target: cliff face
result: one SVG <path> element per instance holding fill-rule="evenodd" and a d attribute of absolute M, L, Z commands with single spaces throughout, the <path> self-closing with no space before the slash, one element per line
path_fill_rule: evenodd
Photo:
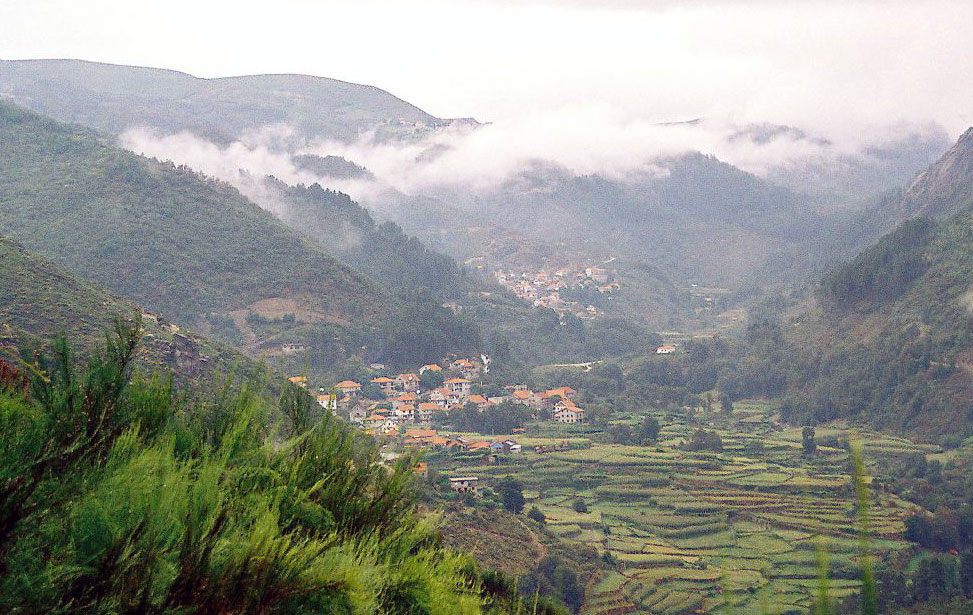
<path fill-rule="evenodd" d="M 939 160 L 917 176 L 907 190 L 903 198 L 903 207 L 908 214 L 913 216 L 946 217 L 973 203 L 973 128 L 969 128 L 959 139 Z"/>

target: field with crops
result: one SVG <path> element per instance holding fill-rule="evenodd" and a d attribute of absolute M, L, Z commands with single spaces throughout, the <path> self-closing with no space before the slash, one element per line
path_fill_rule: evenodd
<path fill-rule="evenodd" d="M 741 407 L 734 419 L 709 428 L 721 434 L 723 452 L 689 452 L 680 447 L 696 428 L 682 418 L 664 417 L 660 440 L 652 446 L 627 446 L 580 440 L 574 431 L 570 450 L 538 454 L 526 446 L 523 454 L 502 456 L 493 463 L 439 459 L 440 471 L 477 475 L 485 487 L 510 475 L 524 483 L 527 507 L 536 506 L 546 517 L 547 528 L 565 542 L 593 546 L 614 565 L 614 571 L 596 578 L 588 592 L 584 612 L 590 615 L 715 613 L 805 614 L 819 583 L 820 571 L 826 568 L 830 595 L 837 598 L 857 591 L 861 547 L 854 492 L 849 475 L 849 455 L 843 446 L 819 446 L 814 456 L 803 455 L 801 429 L 776 429 L 770 421 L 760 420 L 760 405 Z M 902 538 L 903 520 L 913 506 L 883 491 L 872 490 L 870 551 L 879 559 L 909 546 Z M 861 432 L 841 425 L 816 431 L 819 442 L 861 441 L 872 468 L 887 456 L 913 452 L 937 453 L 938 449 L 875 433 Z"/>

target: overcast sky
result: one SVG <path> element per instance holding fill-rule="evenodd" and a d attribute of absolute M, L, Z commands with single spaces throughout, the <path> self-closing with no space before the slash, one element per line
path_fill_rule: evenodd
<path fill-rule="evenodd" d="M 832 136 L 900 122 L 938 122 L 954 136 L 973 121 L 973 35 L 973 1 L 862 2 L 832 1 L 615 1 L 463 0 L 409 2 L 401 0 L 219 2 L 174 0 L 162 3 L 125 0 L 0 0 L 0 59 L 63 57 L 172 68 L 207 77 L 272 72 L 300 72 L 377 85 L 439 116 L 502 120 L 565 107 L 594 106 L 614 115 L 653 121 L 707 117 L 736 122 L 769 121 L 799 125 Z"/>

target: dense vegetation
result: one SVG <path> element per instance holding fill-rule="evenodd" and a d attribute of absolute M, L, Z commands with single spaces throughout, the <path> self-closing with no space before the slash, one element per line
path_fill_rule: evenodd
<path fill-rule="evenodd" d="M 63 341 L 49 357 L 36 357 L 18 367 L 5 363 L 0 371 L 0 428 L 4 434 L 0 463 L 0 611 L 29 613 L 234 613 L 474 613 L 518 608 L 516 597 L 501 579 L 486 588 L 471 561 L 439 546 L 433 526 L 417 512 L 411 494 L 413 457 L 406 456 L 390 467 L 379 462 L 374 443 L 328 416 L 319 416 L 317 405 L 297 387 L 285 388 L 275 414 L 247 389 L 186 398 L 174 396 L 168 379 L 133 373 L 140 328 L 118 323 L 101 351 L 79 369 Z"/>
<path fill-rule="evenodd" d="M 202 177 L 188 169 L 151 161 L 106 145 L 81 129 L 61 125 L 9 104 L 0 104 L 0 170 L 0 230 L 64 267 L 181 324 L 195 326 L 236 345 L 277 344 L 288 341 L 316 341 L 314 369 L 323 369 L 365 347 L 367 356 L 397 364 L 412 364 L 441 359 L 447 352 L 471 352 L 479 348 L 479 334 L 474 325 L 456 319 L 435 296 L 403 289 L 397 297 L 339 262 L 227 186 Z M 380 226 L 372 249 L 387 248 L 383 261 L 403 274 L 419 263 L 425 263 L 407 287 L 440 276 L 447 286 L 460 272 L 451 260 L 436 256 L 392 226 Z M 247 338 L 228 313 L 247 309 L 251 326 L 277 318 L 260 316 L 261 300 L 283 305 L 290 311 L 275 327 L 250 327 Z M 349 209 L 357 208 L 367 224 L 367 213 L 349 201 Z"/>
<path fill-rule="evenodd" d="M 905 223 L 849 262 L 837 268 L 824 277 L 819 286 L 819 299 L 828 306 L 833 306 L 839 310 L 859 309 L 883 305 L 900 297 L 925 270 L 928 265 L 926 258 L 926 250 L 937 229 L 936 223 L 927 218 L 918 218 Z"/>
<path fill-rule="evenodd" d="M 392 222 L 377 224 L 369 212 L 345 194 L 322 188 L 319 184 L 290 186 L 268 177 L 268 188 L 275 191 L 284 207 L 281 219 L 343 261 L 372 278 L 390 287 L 408 289 L 425 288 L 442 297 L 454 297 L 462 294 L 466 283 L 462 271 L 451 258 L 428 249 L 418 240 L 405 234 L 399 226 Z"/>
<path fill-rule="evenodd" d="M 739 384 L 744 394 L 786 395 L 785 416 L 794 421 L 824 421 L 839 417 L 861 418 L 887 428 L 936 435 L 958 432 L 968 436 L 973 409 L 969 404 L 971 380 L 967 367 L 973 348 L 973 322 L 970 318 L 969 280 L 973 270 L 973 211 L 968 209 L 939 224 L 923 220 L 910 221 L 857 258 L 825 277 L 820 292 L 824 309 L 805 316 L 787 326 L 773 318 L 751 324 L 747 352 Z"/>
<path fill-rule="evenodd" d="M 361 276 L 314 247 L 230 187 L 207 180 L 188 169 L 152 161 L 106 145 L 87 132 L 48 120 L 5 102 L 0 105 L 0 169 L 0 229 L 38 253 L 153 310 L 183 322 L 193 322 L 207 312 L 239 309 L 261 299 L 284 297 L 299 299 L 309 311 L 320 312 L 324 318 L 375 320 L 381 313 L 382 294 Z"/>

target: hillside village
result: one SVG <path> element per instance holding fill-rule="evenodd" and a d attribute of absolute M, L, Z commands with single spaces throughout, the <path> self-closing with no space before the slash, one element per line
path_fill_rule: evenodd
<path fill-rule="evenodd" d="M 445 435 L 430 427 L 435 423 L 440 423 L 452 413 L 473 409 L 479 412 L 505 404 L 519 406 L 528 411 L 531 417 L 565 425 L 582 424 L 585 419 L 585 409 L 575 402 L 577 391 L 566 386 L 535 392 L 522 383 L 503 386 L 503 394 L 486 397 L 482 392 L 482 377 L 489 364 L 489 358 L 478 358 L 461 358 L 436 364 L 423 365 L 416 372 L 374 376 L 369 382 L 342 381 L 327 387 L 319 387 L 316 399 L 321 408 L 358 426 L 364 433 L 385 438 L 401 437 L 403 446 L 442 450 L 477 451 L 489 449 L 493 452 L 520 452 L 520 445 L 512 440 L 492 442 Z M 309 388 L 307 376 L 292 376 L 288 381 L 303 388 Z"/>
<path fill-rule="evenodd" d="M 561 316 L 569 314 L 583 320 L 591 320 L 604 316 L 604 310 L 585 300 L 593 292 L 598 296 L 610 295 L 619 290 L 620 286 L 615 279 L 615 271 L 596 266 L 583 266 L 562 267 L 552 271 L 545 269 L 518 272 L 500 269 L 493 273 L 497 282 L 523 300 L 529 302 L 534 306 L 553 309 Z"/>

